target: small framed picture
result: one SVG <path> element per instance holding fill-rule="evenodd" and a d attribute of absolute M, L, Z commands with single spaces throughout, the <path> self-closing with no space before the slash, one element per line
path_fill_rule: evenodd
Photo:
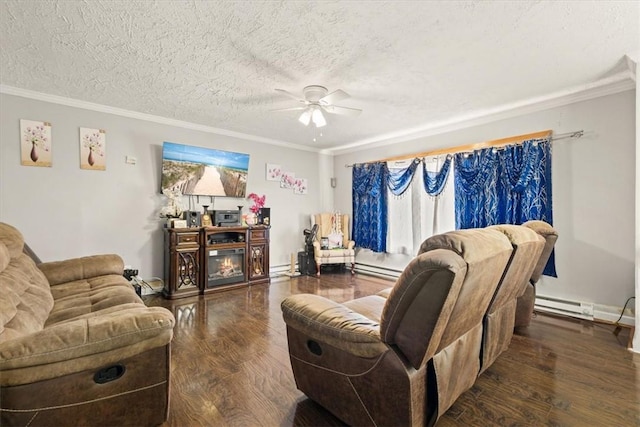
<path fill-rule="evenodd" d="M 81 169 L 96 170 L 106 171 L 106 131 L 100 129 L 80 128 L 80 165 Z"/>
<path fill-rule="evenodd" d="M 282 168 L 280 165 L 272 164 L 266 164 L 266 180 L 269 181 L 280 181 L 281 179 L 282 172 Z"/>
<path fill-rule="evenodd" d="M 288 189 L 293 188 L 294 182 L 295 184 L 295 173 L 291 172 L 283 172 L 281 176 L 280 183 L 280 187 Z"/>
<path fill-rule="evenodd" d="M 295 181 L 293 188 L 294 194 L 297 194 L 302 195 L 307 194 L 308 187 L 306 178 L 296 178 Z"/>
<path fill-rule="evenodd" d="M 21 165 L 27 166 L 52 167 L 52 151 L 51 124 L 47 122 L 20 119 L 21 151 Z"/>

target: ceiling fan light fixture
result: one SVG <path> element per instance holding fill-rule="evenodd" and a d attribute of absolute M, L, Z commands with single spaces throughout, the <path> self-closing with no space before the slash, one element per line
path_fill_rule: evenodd
<path fill-rule="evenodd" d="M 309 110 L 305 110 L 300 116 L 298 120 L 303 124 L 306 126 L 308 126 L 310 122 L 312 114 L 311 113 Z"/>
<path fill-rule="evenodd" d="M 320 109 L 318 108 L 317 108 L 313 110 L 312 117 L 313 122 L 316 126 L 317 127 L 322 127 L 326 125 L 326 121 Z"/>

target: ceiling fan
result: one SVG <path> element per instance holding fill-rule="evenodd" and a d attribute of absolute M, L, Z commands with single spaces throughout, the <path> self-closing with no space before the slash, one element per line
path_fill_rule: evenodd
<path fill-rule="evenodd" d="M 357 116 L 363 111 L 358 109 L 334 105 L 334 103 L 350 97 L 347 93 L 339 89 L 329 93 L 326 87 L 316 85 L 310 85 L 303 88 L 304 100 L 294 94 L 283 89 L 274 89 L 277 91 L 305 105 L 303 106 L 273 110 L 274 111 L 294 111 L 298 110 L 302 112 L 298 119 L 303 125 L 308 126 L 311 121 L 317 127 L 321 127 L 326 125 L 326 120 L 323 114 L 323 111 L 327 113 L 351 116 Z"/>

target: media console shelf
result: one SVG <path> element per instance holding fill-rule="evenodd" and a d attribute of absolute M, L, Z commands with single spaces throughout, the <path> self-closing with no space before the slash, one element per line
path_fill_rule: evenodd
<path fill-rule="evenodd" d="M 173 299 L 208 293 L 238 287 L 269 282 L 269 226 L 234 227 L 213 227 L 165 229 L 165 281 L 163 294 L 166 298 Z"/>

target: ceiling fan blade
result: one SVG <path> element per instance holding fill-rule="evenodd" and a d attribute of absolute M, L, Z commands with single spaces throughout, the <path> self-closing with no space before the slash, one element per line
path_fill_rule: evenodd
<path fill-rule="evenodd" d="M 309 107 L 304 106 L 302 107 L 295 107 L 279 109 L 274 109 L 268 111 L 274 112 L 289 111 L 296 111 L 305 110 Z"/>
<path fill-rule="evenodd" d="M 354 117 L 359 115 L 362 111 L 363 110 L 359 109 L 344 107 L 338 106 L 328 105 L 326 106 L 322 106 L 323 109 L 327 112 L 333 114 L 345 115 Z"/>
<path fill-rule="evenodd" d="M 280 89 L 274 89 L 277 91 L 301 103 L 302 103 L 306 102 L 298 96 L 286 90 Z"/>
<path fill-rule="evenodd" d="M 318 102 L 322 105 L 326 105 L 333 104 L 341 100 L 345 99 L 350 98 L 350 95 L 345 92 L 341 90 L 337 90 L 321 98 Z"/>

